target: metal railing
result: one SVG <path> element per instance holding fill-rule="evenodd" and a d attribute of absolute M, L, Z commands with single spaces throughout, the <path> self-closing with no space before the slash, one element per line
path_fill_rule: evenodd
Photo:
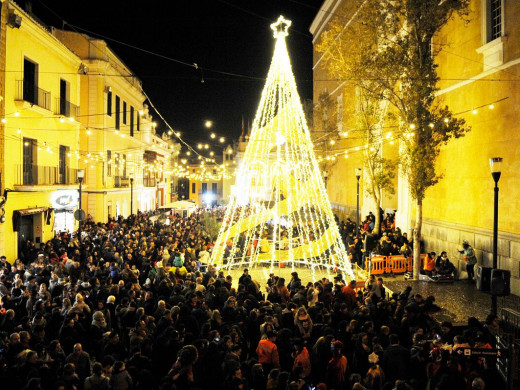
<path fill-rule="evenodd" d="M 55 99 L 55 114 L 58 115 L 63 115 L 63 116 L 76 119 L 79 115 L 79 106 L 73 104 L 67 100 L 60 97 L 59 97 Z"/>
<path fill-rule="evenodd" d="M 36 85 L 30 83 L 25 80 L 17 80 L 17 93 L 16 100 L 22 100 L 46 109 L 51 111 L 51 93 L 40 88 Z"/>
<path fill-rule="evenodd" d="M 497 337 L 497 348 L 505 350 L 506 352 L 497 357 L 497 368 L 499 372 L 505 380 L 507 389 L 513 389 L 514 385 L 517 384 L 520 379 L 520 312 L 507 308 L 502 308 L 500 312 L 500 331 Z"/>
<path fill-rule="evenodd" d="M 17 165 L 16 185 L 71 185 L 79 183 L 77 175 L 78 169 L 72 168 L 66 168 L 64 169 L 57 166 L 27 165 L 21 165 Z M 82 184 L 86 183 L 85 178 Z"/>
<path fill-rule="evenodd" d="M 114 187 L 118 188 L 122 188 L 129 187 L 130 185 L 130 181 L 129 177 L 119 176 L 114 176 Z"/>

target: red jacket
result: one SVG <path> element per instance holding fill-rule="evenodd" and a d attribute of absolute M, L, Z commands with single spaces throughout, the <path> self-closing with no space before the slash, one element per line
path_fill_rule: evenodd
<path fill-rule="evenodd" d="M 304 346 L 302 350 L 294 359 L 293 371 L 295 371 L 296 370 L 298 366 L 302 366 L 303 370 L 302 371 L 302 377 L 306 378 L 307 377 L 311 374 L 311 366 L 310 357 L 308 351 Z"/>
<path fill-rule="evenodd" d="M 258 363 L 269 364 L 276 368 L 280 367 L 279 357 L 276 345 L 269 339 L 262 339 L 259 343 L 256 352 L 258 356 Z"/>

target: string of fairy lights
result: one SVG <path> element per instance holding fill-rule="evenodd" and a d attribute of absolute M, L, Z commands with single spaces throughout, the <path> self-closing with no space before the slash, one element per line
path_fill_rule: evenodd
<path fill-rule="evenodd" d="M 150 102 L 155 111 L 166 125 L 168 129 L 167 134 L 172 138 L 177 140 L 188 149 L 184 152 L 174 151 L 178 158 L 176 162 L 167 162 L 170 166 L 164 166 L 164 162 L 157 160 L 152 162 L 132 160 L 134 156 L 142 153 L 147 147 L 141 146 L 120 148 L 114 152 L 114 157 L 109 159 L 104 151 L 97 151 L 69 150 L 66 156 L 81 161 L 89 167 L 94 168 L 97 163 L 104 163 L 114 165 L 118 169 L 123 171 L 126 163 L 130 170 L 142 169 L 143 172 L 160 173 L 197 180 L 210 180 L 217 181 L 223 178 L 230 178 L 236 175 L 236 164 L 225 163 L 221 164 L 216 163 L 215 152 L 211 150 L 208 143 L 199 143 L 194 147 L 181 138 L 181 132 L 174 130 L 151 102 L 146 93 L 142 91 Z M 374 147 L 383 142 L 392 145 L 397 141 L 413 135 L 413 129 L 411 124 L 410 130 L 394 133 L 389 131 L 369 144 L 363 142 L 359 145 L 339 148 L 326 152 L 326 156 L 318 156 L 317 161 L 333 160 L 342 156 L 346 158 L 350 155 L 361 150 Z M 24 143 L 24 126 L 16 127 L 9 126 L 9 117 L 13 116 L 20 120 L 26 119 L 17 111 L 6 115 L 1 121 L 10 132 L 5 134 L 5 139 Z M 338 138 L 314 143 L 318 147 L 327 142 L 331 147 L 345 139 L 352 141 L 357 139 L 356 132 L 361 132 L 361 129 L 354 129 L 349 132 L 342 132 Z M 80 132 L 89 137 L 95 131 L 112 132 L 123 139 L 129 137 L 128 133 L 111 127 L 99 128 L 89 126 Z M 53 154 L 58 152 L 60 145 L 53 145 L 38 136 L 37 143 L 38 151 Z M 72 117 L 67 118 L 59 115 L 41 116 L 41 119 L 51 119 L 58 120 L 63 126 L 68 123 L 74 126 L 82 116 Z M 31 125 L 30 131 L 70 131 L 70 129 L 57 126 L 36 128 Z M 194 68 L 201 71 L 205 70 L 220 73 L 216 70 L 201 67 L 196 64 L 187 63 L 170 58 L 165 58 Z M 171 152 L 175 146 L 160 142 L 149 147 Z M 495 104 L 507 98 L 482 106 L 469 109 L 462 113 L 471 112 L 475 115 L 483 106 L 493 110 Z M 219 137 L 213 131 L 210 135 L 211 142 L 225 143 L 225 137 Z M 136 78 L 131 72 L 126 75 L 106 73 L 105 77 L 123 77 Z M 193 154 L 200 161 L 194 173 L 190 159 Z M 232 74 L 228 72 L 219 72 L 238 77 L 251 78 L 245 75 Z M 76 31 L 81 28 L 62 21 Z M 94 113 L 87 116 L 106 115 L 106 113 Z M 58 15 L 47 6 L 44 6 L 61 19 Z M 518 81 L 516 80 L 490 80 L 494 81 Z M 153 128 L 157 126 L 157 122 L 152 122 Z M 104 39 L 113 40 L 112 38 L 103 36 Z M 91 34 L 100 35 L 90 31 L 85 31 Z M 128 44 L 135 49 L 144 50 Z M 13 70 L 5 70 L 5 72 L 16 72 Z M 148 51 L 148 54 L 158 55 Z M 39 73 L 54 73 L 43 71 Z M 207 152 L 209 156 L 202 154 Z"/>
<path fill-rule="evenodd" d="M 338 158 L 342 157 L 346 159 L 353 154 L 368 149 L 372 151 L 382 144 L 394 145 L 400 141 L 408 139 L 415 135 L 416 124 L 410 124 L 405 130 L 399 130 L 399 126 L 382 126 L 378 128 L 380 135 L 375 134 L 371 143 L 363 142 L 366 138 L 365 133 L 368 129 L 352 129 L 348 131 L 339 132 L 335 131 L 327 132 L 326 135 L 334 135 L 334 138 L 326 137 L 322 140 L 314 143 L 320 153 L 317 157 L 318 162 L 329 161 L 334 161 Z M 491 111 L 495 109 L 497 104 L 509 99 L 505 97 L 473 108 L 458 112 L 453 114 L 453 116 L 460 116 L 471 112 L 471 116 L 476 116 L 483 110 Z M 343 141 L 361 141 L 357 145 L 345 147 L 336 147 Z M 444 122 L 448 123 L 449 119 L 445 117 Z M 398 129 L 397 133 L 388 130 Z M 324 151 L 325 146 L 332 148 Z M 431 122 L 430 127 L 435 126 Z"/>
<path fill-rule="evenodd" d="M 103 132 L 120 137 L 121 141 L 128 140 L 122 148 L 121 143 L 113 142 L 119 146 L 118 150 L 112 151 L 112 159 L 108 156 L 106 151 L 85 151 L 68 148 L 66 156 L 81 162 L 88 168 L 94 169 L 99 162 L 114 166 L 117 171 L 130 172 L 141 170 L 145 173 L 152 174 L 160 173 L 181 178 L 185 177 L 194 180 L 206 180 L 217 181 L 223 178 L 231 178 L 234 174 L 228 169 L 229 164 L 217 164 L 213 151 L 210 151 L 210 159 L 197 152 L 200 165 L 195 174 L 190 168 L 187 159 L 172 162 L 170 167 L 164 167 L 164 161 L 156 160 L 151 162 L 141 161 L 144 150 L 160 151 L 168 154 L 173 153 L 174 157 L 178 157 L 181 152 L 174 145 L 158 136 L 152 138 L 153 143 L 144 145 L 139 138 L 130 136 L 129 125 L 123 125 L 118 129 L 114 127 L 100 127 L 90 126 L 83 128 L 79 121 L 88 116 L 106 115 L 106 113 L 99 114 L 79 115 L 75 117 L 68 117 L 57 115 L 40 116 L 38 121 L 51 120 L 48 124 L 44 126 L 23 125 L 23 120 L 31 120 L 35 118 L 29 115 L 23 116 L 21 110 L 6 114 L 1 120 L 4 126 L 6 141 L 12 141 L 27 147 L 34 145 L 39 153 L 47 153 L 51 155 L 59 152 L 59 144 L 45 140 L 45 135 L 35 135 L 38 131 L 47 134 L 51 132 L 60 132 L 69 133 L 72 139 L 72 129 L 79 131 L 80 136 L 90 137 L 94 132 Z M 148 117 L 148 123 L 142 123 L 141 127 L 150 126 L 154 131 L 158 123 L 151 121 L 151 117 L 144 115 L 143 111 L 139 111 L 140 120 Z M 182 141 L 181 134 L 178 130 L 175 134 L 176 138 Z M 184 142 L 190 149 L 196 153 L 195 148 Z M 225 137 L 218 137 L 221 143 L 225 143 Z M 167 133 L 170 137 L 174 134 L 171 128 Z M 138 146 L 130 146 L 133 140 Z M 212 164 L 211 170 L 204 164 Z M 140 133 L 136 130 L 135 135 Z"/>
<path fill-rule="evenodd" d="M 341 270 L 347 279 L 354 278 L 353 272 L 332 211 L 314 152 L 310 134 L 297 90 L 285 40 L 290 22 L 281 17 L 272 26 L 276 40 L 273 57 L 242 163 L 239 168 L 235 189 L 231 196 L 212 255 L 211 262 L 219 268 L 252 267 L 258 264 L 268 264 L 271 270 L 280 262 L 286 262 L 292 269 L 300 265 L 310 268 L 314 279 L 318 270 L 326 271 L 329 276 L 337 269 Z"/>

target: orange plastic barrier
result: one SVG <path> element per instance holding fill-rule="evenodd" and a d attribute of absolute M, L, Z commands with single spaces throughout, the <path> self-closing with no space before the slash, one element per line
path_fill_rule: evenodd
<path fill-rule="evenodd" d="M 409 272 L 413 272 L 413 255 L 406 260 L 408 261 L 407 270 Z M 426 254 L 420 254 L 421 269 L 422 269 L 424 262 L 424 260 L 426 256 Z"/>
<path fill-rule="evenodd" d="M 386 256 L 375 256 L 371 258 L 371 274 L 379 274 L 388 273 L 387 270 L 387 265 Z"/>
<path fill-rule="evenodd" d="M 387 258 L 387 262 L 388 262 L 392 273 L 396 274 L 399 273 L 405 273 L 407 270 L 407 261 L 404 256 L 400 255 L 396 255 L 398 256 L 390 256 Z"/>

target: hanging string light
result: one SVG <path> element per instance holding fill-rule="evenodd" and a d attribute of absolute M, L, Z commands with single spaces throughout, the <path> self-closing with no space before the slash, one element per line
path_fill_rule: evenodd
<path fill-rule="evenodd" d="M 276 41 L 275 50 L 243 160 L 237 173 L 235 190 L 232 194 L 212 255 L 211 262 L 218 267 L 253 266 L 266 263 L 271 269 L 281 261 L 292 267 L 303 266 L 311 268 L 313 276 L 319 268 L 331 272 L 339 268 L 349 280 L 354 277 L 351 266 L 332 211 L 314 152 L 305 117 L 298 94 L 285 41 L 291 22 L 281 17 L 271 25 Z"/>

